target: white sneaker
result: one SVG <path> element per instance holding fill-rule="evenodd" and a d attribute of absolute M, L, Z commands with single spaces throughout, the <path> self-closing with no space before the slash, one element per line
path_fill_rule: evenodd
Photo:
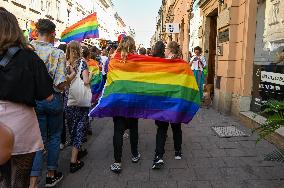
<path fill-rule="evenodd" d="M 141 157 L 141 154 L 139 152 L 137 156 L 132 156 L 132 158 L 131 158 L 133 163 L 138 163 Z"/>
<path fill-rule="evenodd" d="M 181 160 L 182 158 L 182 152 L 180 151 L 176 151 L 175 154 L 175 160 Z"/>

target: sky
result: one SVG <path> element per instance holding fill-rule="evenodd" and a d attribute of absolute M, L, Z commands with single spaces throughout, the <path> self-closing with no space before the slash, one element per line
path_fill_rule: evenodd
<path fill-rule="evenodd" d="M 134 28 L 136 34 L 135 39 L 136 43 L 139 44 L 143 44 L 145 48 L 150 47 L 150 41 L 155 31 L 156 25 L 156 17 L 158 16 L 158 12 L 160 7 L 162 3 L 162 0 L 112 0 L 116 10 L 121 18 L 124 20 L 125 24 Z"/>

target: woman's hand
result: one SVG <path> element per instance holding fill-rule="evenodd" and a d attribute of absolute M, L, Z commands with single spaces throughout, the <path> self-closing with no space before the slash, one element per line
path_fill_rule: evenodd
<path fill-rule="evenodd" d="M 92 72 L 89 72 L 89 84 L 91 82 L 93 74 Z"/>
<path fill-rule="evenodd" d="M 49 102 L 52 101 L 54 97 L 53 94 L 48 97 L 45 99 Z"/>
<path fill-rule="evenodd" d="M 0 152 L 0 165 L 2 165 L 6 163 L 10 158 L 13 150 L 14 144 L 14 135 L 11 129 L 2 123 L 0 121 Z"/>
<path fill-rule="evenodd" d="M 87 85 L 90 83 L 89 71 L 88 70 L 84 70 L 82 73 L 83 79 L 84 84 Z"/>

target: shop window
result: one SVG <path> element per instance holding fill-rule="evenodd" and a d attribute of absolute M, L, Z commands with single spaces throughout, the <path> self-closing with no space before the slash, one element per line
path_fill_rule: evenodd
<path fill-rule="evenodd" d="M 254 64 L 253 71 L 253 84 L 252 95 L 251 110 L 255 112 L 259 112 L 262 110 L 263 104 L 270 100 L 277 100 L 281 101 L 284 100 L 284 64 L 283 60 L 284 52 L 284 25 L 280 18 L 284 18 L 284 12 L 278 11 L 284 9 L 284 1 L 280 0 L 264 0 L 259 2 L 258 7 L 255 50 Z"/>

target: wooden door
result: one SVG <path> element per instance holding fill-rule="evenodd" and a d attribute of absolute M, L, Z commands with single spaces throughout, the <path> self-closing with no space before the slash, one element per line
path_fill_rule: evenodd
<path fill-rule="evenodd" d="M 208 68 L 208 72 L 207 83 L 210 84 L 214 84 L 215 70 L 215 65 L 216 49 L 216 45 L 217 27 L 217 16 L 214 16 L 210 17 L 210 27 L 209 44 L 209 51 Z"/>

